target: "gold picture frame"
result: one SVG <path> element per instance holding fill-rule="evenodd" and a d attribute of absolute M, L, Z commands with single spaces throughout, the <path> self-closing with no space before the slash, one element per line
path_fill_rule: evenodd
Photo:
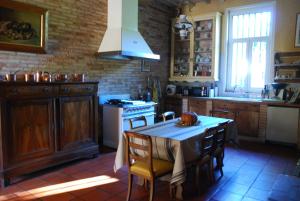
<path fill-rule="evenodd" d="M 45 48 L 46 41 L 47 37 L 47 29 L 48 13 L 46 9 L 42 8 L 32 5 L 13 1 L 9 0 L 1 0 L 0 3 L 0 50 L 16 51 L 38 53 L 46 53 Z"/>
<path fill-rule="evenodd" d="M 297 13 L 296 22 L 296 28 L 295 43 L 295 47 L 300 47 L 300 13 Z"/>

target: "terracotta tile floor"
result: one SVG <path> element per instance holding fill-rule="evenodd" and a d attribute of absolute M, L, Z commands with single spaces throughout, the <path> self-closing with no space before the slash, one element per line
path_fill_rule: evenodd
<path fill-rule="evenodd" d="M 201 192 L 197 192 L 193 187 L 192 182 L 187 182 L 185 190 L 185 200 L 198 201 L 204 200 L 219 201 L 233 201 L 240 200 L 247 201 L 268 200 L 275 201 L 300 200 L 300 178 L 286 175 L 292 175 L 297 159 L 297 151 L 288 148 L 272 145 L 266 145 L 250 143 L 242 143 L 239 148 L 230 146 L 226 147 L 224 172 L 224 176 L 220 179 L 212 186 L 208 188 L 202 187 Z M 5 200 L 13 201 L 18 200 L 55 201 L 125 201 L 127 190 L 127 173 L 126 168 L 121 169 L 116 175 L 113 171 L 113 165 L 115 153 L 110 153 L 102 154 L 94 159 L 78 161 L 64 166 L 30 175 L 24 179 L 13 184 L 6 188 L 0 188 L 0 201 Z M 170 200 L 168 192 L 168 183 L 158 181 L 156 184 L 155 201 L 161 201 Z M 137 201 L 144 201 L 148 200 L 148 192 L 142 187 L 135 185 L 133 187 L 132 200 Z M 219 176 L 217 170 L 214 175 Z M 203 187 L 205 182 L 203 178 Z"/>

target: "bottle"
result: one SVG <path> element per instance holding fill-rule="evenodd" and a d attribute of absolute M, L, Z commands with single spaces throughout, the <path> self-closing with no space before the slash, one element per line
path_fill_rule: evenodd
<path fill-rule="evenodd" d="M 214 92 L 214 96 L 217 97 L 218 95 L 218 87 L 215 83 Z"/>
<path fill-rule="evenodd" d="M 209 97 L 214 97 L 214 88 L 213 83 L 211 83 L 211 87 L 209 91 Z"/>

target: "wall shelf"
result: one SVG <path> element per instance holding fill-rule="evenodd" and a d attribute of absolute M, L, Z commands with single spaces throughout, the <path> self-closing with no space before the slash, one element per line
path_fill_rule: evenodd
<path fill-rule="evenodd" d="M 286 83 L 300 83 L 300 52 L 276 52 L 274 56 L 275 61 L 274 68 L 274 80 L 275 82 Z"/>

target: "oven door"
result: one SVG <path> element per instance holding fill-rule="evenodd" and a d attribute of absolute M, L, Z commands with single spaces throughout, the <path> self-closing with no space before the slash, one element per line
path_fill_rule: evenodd
<path fill-rule="evenodd" d="M 154 123 L 154 118 L 156 113 L 154 112 L 149 112 L 145 113 L 141 113 L 133 115 L 130 115 L 123 117 L 123 129 L 124 131 L 129 130 L 130 130 L 130 126 L 129 119 L 142 116 L 145 116 L 147 121 L 147 125 L 153 125 Z M 137 126 L 141 126 L 139 125 L 138 125 L 138 121 L 136 125 Z"/>

